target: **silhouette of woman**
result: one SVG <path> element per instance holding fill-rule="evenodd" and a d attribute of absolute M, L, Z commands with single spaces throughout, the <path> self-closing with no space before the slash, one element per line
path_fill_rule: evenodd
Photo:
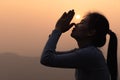
<path fill-rule="evenodd" d="M 70 23 L 75 13 L 74 10 L 70 10 L 67 14 L 66 11 L 57 22 L 55 28 L 49 38 L 43 51 L 41 58 L 41 64 L 52 67 L 67 68 L 75 68 L 76 70 L 75 74 L 76 80 L 117 80 L 117 38 L 114 32 L 112 32 L 109 28 L 109 23 L 105 16 L 97 12 L 88 13 L 81 21 L 81 22 L 76 24 L 74 23 Z M 73 38 L 77 41 L 79 47 L 78 49 L 74 49 L 70 51 L 63 52 L 59 52 L 54 49 L 56 49 L 56 45 L 62 33 L 63 33 L 69 30 L 72 26 L 75 26 L 72 31 L 71 36 Z M 107 61 L 104 57 L 101 50 L 98 49 L 103 46 L 106 42 L 106 35 L 108 34 L 110 35 L 110 39 L 108 47 Z"/>

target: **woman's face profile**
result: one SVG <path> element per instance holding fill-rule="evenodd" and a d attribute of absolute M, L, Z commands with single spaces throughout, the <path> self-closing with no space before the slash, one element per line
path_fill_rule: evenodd
<path fill-rule="evenodd" d="M 89 30 L 88 29 L 89 17 L 86 17 L 84 18 L 79 22 L 81 23 L 77 23 L 75 26 L 75 28 L 73 28 L 71 35 L 72 37 L 76 39 L 81 39 L 79 40 L 84 39 L 88 37 Z"/>

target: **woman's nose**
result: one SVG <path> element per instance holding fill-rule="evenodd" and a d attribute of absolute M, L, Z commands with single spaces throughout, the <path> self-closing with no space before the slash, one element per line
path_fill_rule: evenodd
<path fill-rule="evenodd" d="M 79 23 L 75 24 L 75 27 L 78 27 L 79 25 Z"/>

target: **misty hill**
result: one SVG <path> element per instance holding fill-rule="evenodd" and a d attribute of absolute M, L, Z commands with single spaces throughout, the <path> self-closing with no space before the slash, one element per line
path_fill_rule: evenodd
<path fill-rule="evenodd" d="M 21 56 L 11 53 L 7 53 L 3 54 L 0 54 L 0 80 L 74 80 L 74 70 L 68 69 L 64 69 L 54 68 L 46 67 L 42 65 L 39 63 L 40 59 L 39 57 L 27 57 Z"/>

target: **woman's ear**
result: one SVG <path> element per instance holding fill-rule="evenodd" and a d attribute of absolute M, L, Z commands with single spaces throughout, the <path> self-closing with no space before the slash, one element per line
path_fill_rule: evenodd
<path fill-rule="evenodd" d="M 88 33 L 89 38 L 90 36 L 94 36 L 96 34 L 96 30 L 90 30 Z"/>

